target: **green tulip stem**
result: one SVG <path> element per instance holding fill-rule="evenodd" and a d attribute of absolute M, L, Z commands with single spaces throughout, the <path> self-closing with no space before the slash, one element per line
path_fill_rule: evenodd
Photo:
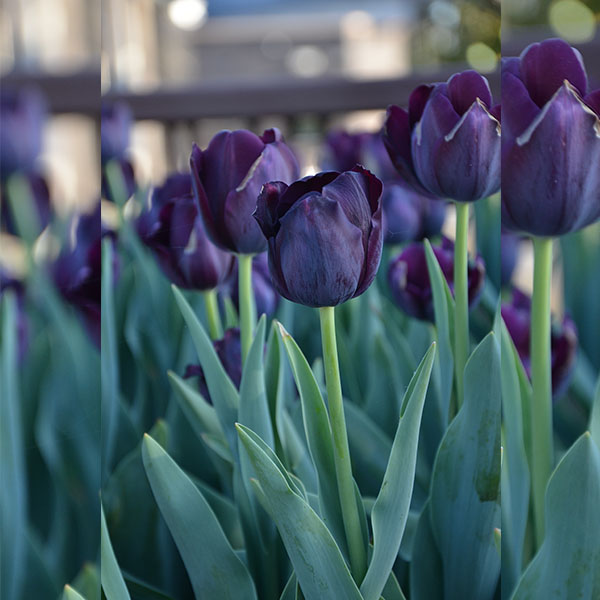
<path fill-rule="evenodd" d="M 339 368 L 335 327 L 335 307 L 322 307 L 320 311 L 321 334 L 328 404 L 334 445 L 334 456 L 337 482 L 344 526 L 349 553 L 351 570 L 354 578 L 359 586 L 366 572 L 367 561 L 366 550 L 364 545 L 355 493 L 343 405 L 343 401 Z"/>
<path fill-rule="evenodd" d="M 454 283 L 455 305 L 454 325 L 455 331 L 455 346 L 454 353 L 457 401 L 458 408 L 462 407 L 463 397 L 463 380 L 464 370 L 469 354 L 469 331 L 468 308 L 468 237 L 469 215 L 469 203 L 457 202 L 455 206 L 456 210 L 456 230 L 454 256 Z"/>
<path fill-rule="evenodd" d="M 532 306 L 530 344 L 532 392 L 531 425 L 532 451 L 531 459 L 533 516 L 536 545 L 538 549 L 544 537 L 544 500 L 546 487 L 553 465 L 552 404 L 551 369 L 551 323 L 550 300 L 552 272 L 552 238 L 534 238 L 534 280 Z"/>
<path fill-rule="evenodd" d="M 249 352 L 253 339 L 253 333 L 256 322 L 256 308 L 252 285 L 252 255 L 246 254 L 238 254 L 238 261 L 239 291 L 239 310 L 241 337 L 242 357 L 242 363 L 244 363 Z"/>
<path fill-rule="evenodd" d="M 210 336 L 212 340 L 217 340 L 223 338 L 223 329 L 217 299 L 217 289 L 211 289 L 203 292 L 206 314 Z"/>

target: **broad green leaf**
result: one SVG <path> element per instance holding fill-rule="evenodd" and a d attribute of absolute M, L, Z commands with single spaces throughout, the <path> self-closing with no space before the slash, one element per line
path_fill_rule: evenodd
<path fill-rule="evenodd" d="M 453 300 L 443 273 L 429 241 L 427 238 L 424 242 L 426 258 L 431 285 L 433 298 L 438 349 L 437 351 L 441 383 L 441 395 L 440 410 L 443 425 L 447 425 L 454 373 L 454 363 L 452 347 L 453 333 Z"/>
<path fill-rule="evenodd" d="M 75 579 L 71 582 L 71 587 L 77 591 L 88 600 L 101 600 L 102 596 L 101 585 L 101 577 L 95 564 L 85 563 Z"/>
<path fill-rule="evenodd" d="M 545 497 L 545 537 L 539 551 L 523 575 L 513 596 L 512 600 L 545 600 L 551 598 L 577 599 L 600 599 L 600 450 L 592 440 L 589 433 L 585 433 L 575 443 L 560 461 L 549 481 Z"/>
<path fill-rule="evenodd" d="M 107 237 L 102 241 L 102 269 L 101 302 L 102 315 L 101 324 L 101 336 L 102 350 L 101 354 L 102 392 L 102 404 L 101 408 L 102 420 L 102 481 L 105 482 L 109 473 L 112 469 L 117 438 L 120 396 L 119 371 L 119 361 L 116 330 L 113 290 L 114 269 L 113 264 L 113 241 Z"/>
<path fill-rule="evenodd" d="M 103 590 L 107 600 L 129 600 L 130 596 L 126 586 L 115 556 L 110 539 L 103 509 L 101 505 L 101 581 Z"/>
<path fill-rule="evenodd" d="M 334 459 L 332 434 L 327 409 L 316 380 L 304 355 L 294 340 L 280 324 L 281 335 L 288 355 L 294 377 L 300 393 L 304 426 L 310 454 L 317 473 L 322 518 L 344 553 L 345 551 L 345 535 L 340 506 Z"/>
<path fill-rule="evenodd" d="M 222 437 L 224 443 L 226 443 L 223 432 L 216 413 L 214 407 L 206 401 L 198 391 L 172 371 L 168 371 L 167 375 L 172 386 L 180 403 L 182 410 L 188 419 L 193 428 L 199 436 L 203 433 L 207 432 L 213 435 Z"/>
<path fill-rule="evenodd" d="M 212 342 L 193 311 L 181 292 L 176 286 L 172 286 L 174 296 L 189 329 L 204 373 L 210 395 L 222 428 L 227 439 L 231 450 L 235 456 L 237 449 L 237 438 L 233 424 L 238 420 L 237 412 L 239 403 L 239 397 L 237 389 L 225 371 L 214 349 Z"/>
<path fill-rule="evenodd" d="M 494 334 L 490 332 L 475 350 L 467 362 L 464 378 L 465 399 L 463 405 L 448 428 L 439 448 L 432 476 L 430 505 L 432 529 L 443 563 L 445 600 L 478 600 L 492 598 L 498 581 L 500 560 L 494 544 L 494 529 L 500 525 L 499 487 L 500 481 L 500 432 L 501 394 L 499 349 Z"/>
<path fill-rule="evenodd" d="M 417 526 L 410 565 L 410 600 L 444 600 L 444 586 L 442 561 L 431 528 L 430 502 L 428 499 L 423 508 Z"/>
<path fill-rule="evenodd" d="M 298 585 L 297 580 L 295 573 L 292 573 L 280 597 L 280 600 L 297 600 Z"/>
<path fill-rule="evenodd" d="M 382 593 L 382 597 L 386 600 L 406 600 L 401 588 L 393 572 L 391 572 Z"/>
<path fill-rule="evenodd" d="M 257 599 L 253 582 L 245 566 L 235 553 L 227 539 L 212 509 L 199 490 L 162 448 L 162 447 L 146 434 L 142 448 L 143 462 L 154 496 L 178 548 L 187 569 L 194 592 L 198 598 L 213 598 L 237 600 Z"/>
<path fill-rule="evenodd" d="M 258 479 L 253 481 L 253 486 L 260 502 L 276 523 L 306 600 L 362 600 L 338 546 L 324 523 L 304 499 L 294 492 L 288 484 L 286 477 L 243 427 L 238 426 L 238 434 L 251 459 Z"/>
<path fill-rule="evenodd" d="M 15 295 L 9 290 L 2 293 L 1 310 L 1 328 L 2 332 L 0 366 L 0 520 L 2 526 L 2 534 L 0 538 L 0 555 L 2 559 L 2 575 L 0 579 L 0 598 L 18 598 L 24 581 L 26 561 L 27 477 L 22 433 L 21 400 L 18 387 L 17 346 L 17 308 Z"/>
<path fill-rule="evenodd" d="M 501 479 L 502 499 L 501 507 L 502 517 L 502 597 L 507 598 L 513 590 L 520 576 L 523 562 L 523 551 L 529 506 L 529 470 L 524 442 L 523 413 L 521 392 L 516 361 L 519 360 L 514 351 L 513 345 L 505 325 L 502 321 L 500 326 L 501 346 L 501 378 L 504 443 L 504 454 Z"/>
<path fill-rule="evenodd" d="M 67 584 L 65 585 L 62 598 L 65 600 L 87 600 L 86 598 L 77 592 L 74 588 Z"/>
<path fill-rule="evenodd" d="M 131 592 L 135 600 L 175 600 L 174 598 L 154 587 L 146 583 L 141 581 L 137 578 L 127 574 L 123 574 L 128 588 Z"/>
<path fill-rule="evenodd" d="M 591 411 L 590 418 L 589 428 L 592 438 L 600 449 L 600 377 L 597 383 L 593 406 Z"/>
<path fill-rule="evenodd" d="M 373 553 L 369 567 L 361 587 L 361 592 L 365 600 L 378 600 L 386 584 L 399 550 L 408 514 L 413 489 L 421 418 L 435 355 L 435 345 L 432 345 L 420 364 L 409 385 L 402 403 L 403 409 L 392 448 L 381 489 L 372 510 L 371 517 L 373 532 Z"/>

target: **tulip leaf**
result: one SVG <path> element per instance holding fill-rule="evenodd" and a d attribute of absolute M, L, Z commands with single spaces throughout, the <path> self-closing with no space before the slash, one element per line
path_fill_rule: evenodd
<path fill-rule="evenodd" d="M 102 243 L 101 308 L 102 312 L 101 327 L 101 338 L 102 350 L 101 354 L 102 392 L 102 403 L 101 407 L 102 423 L 101 431 L 102 437 L 102 462 L 103 468 L 102 479 L 104 483 L 112 467 L 113 457 L 117 440 L 120 395 L 119 372 L 119 359 L 117 346 L 113 284 L 114 275 L 113 260 L 113 241 L 107 236 Z"/>
<path fill-rule="evenodd" d="M 500 364 L 499 349 L 494 334 L 490 332 L 477 347 L 467 362 L 464 378 L 465 399 L 463 405 L 449 426 L 440 445 L 432 473 L 430 506 L 432 530 L 442 559 L 444 578 L 444 599 L 449 600 L 462 600 L 492 598 L 498 581 L 500 558 L 494 544 L 494 529 L 500 525 L 499 487 L 500 479 Z"/>
<path fill-rule="evenodd" d="M 258 479 L 251 481 L 260 502 L 276 523 L 306 600 L 363 600 L 354 582 L 338 546 L 325 524 L 304 499 L 291 488 L 284 474 L 255 440 L 244 426 L 238 425 L 238 434 L 253 464 Z"/>
<path fill-rule="evenodd" d="M 316 380 L 305 357 L 295 341 L 280 324 L 280 329 L 284 345 L 286 349 L 294 377 L 300 393 L 304 426 L 310 454 L 317 473 L 322 518 L 344 553 L 345 549 L 345 536 L 341 513 L 335 467 L 334 458 L 332 433 L 327 409 Z"/>
<path fill-rule="evenodd" d="M 441 559 L 431 527 L 430 500 L 426 500 L 417 525 L 410 566 L 410 594 L 411 600 L 443 600 L 443 569 Z"/>
<path fill-rule="evenodd" d="M 298 586 L 297 579 L 295 573 L 292 573 L 283 591 L 282 592 L 279 600 L 297 600 Z"/>
<path fill-rule="evenodd" d="M 25 577 L 26 555 L 27 485 L 21 410 L 22 404 L 18 387 L 17 348 L 17 307 L 16 298 L 11 290 L 2 293 L 1 312 L 1 326 L 2 330 L 0 368 L 0 519 L 2 525 L 2 533 L 0 541 L 0 555 L 2 559 L 2 575 L 0 579 L 0 598 L 19 598 Z"/>
<path fill-rule="evenodd" d="M 523 575 L 513 596 L 513 600 L 560 598 L 582 598 L 591 599 L 600 597 L 600 521 L 599 517 L 600 497 L 600 450 L 592 440 L 589 433 L 584 433 L 562 458 L 549 480 L 545 497 L 545 537 L 540 549 Z"/>
<path fill-rule="evenodd" d="M 502 597 L 507 598 L 514 588 L 520 576 L 523 562 L 523 550 L 529 507 L 529 470 L 524 440 L 522 399 L 516 361 L 520 360 L 514 351 L 512 341 L 503 321 L 501 321 L 500 329 L 501 347 L 501 377 L 504 447 L 501 481 L 502 511 Z"/>
<path fill-rule="evenodd" d="M 189 575 L 196 597 L 218 598 L 236 600 L 256 600 L 256 593 L 253 581 L 245 565 L 233 550 L 209 504 L 198 489 L 158 443 L 146 434 L 142 448 L 142 454 L 145 470 L 157 503 L 178 548 Z"/>
<path fill-rule="evenodd" d="M 590 421 L 589 428 L 592 438 L 600 449 L 600 377 L 596 386 L 595 396 L 590 417 Z"/>
<path fill-rule="evenodd" d="M 386 600 L 406 600 L 403 592 L 393 572 L 391 572 L 382 593 L 382 597 Z"/>
<path fill-rule="evenodd" d="M 436 329 L 438 362 L 440 373 L 440 410 L 441 422 L 443 427 L 447 426 L 454 373 L 453 342 L 453 316 L 454 312 L 452 296 L 440 266 L 428 239 L 424 241 L 426 258 L 431 285 L 433 299 Z"/>
<path fill-rule="evenodd" d="M 199 436 L 204 433 L 208 433 L 222 438 L 224 443 L 226 442 L 218 417 L 215 410 L 197 390 L 172 371 L 168 371 L 167 375 L 173 389 L 176 393 L 176 397 L 180 400 L 179 404 L 195 432 Z"/>
<path fill-rule="evenodd" d="M 237 389 L 225 371 L 209 337 L 187 301 L 181 292 L 176 286 L 171 286 L 177 303 L 191 334 L 206 381 L 212 402 L 233 455 L 237 454 L 237 437 L 235 433 L 234 424 L 237 420 L 237 414 L 239 402 L 239 397 Z"/>
<path fill-rule="evenodd" d="M 435 357 L 435 344 L 433 344 L 421 362 L 408 387 L 402 402 L 402 412 L 381 488 L 371 512 L 371 518 L 373 530 L 373 554 L 364 580 L 361 586 L 361 592 L 365 600 L 378 600 L 387 582 L 398 553 L 407 520 L 414 482 L 420 426 L 423 408 Z"/>
<path fill-rule="evenodd" d="M 83 596 L 76 590 L 68 584 L 65 585 L 62 598 L 65 600 L 88 600 Z"/>
<path fill-rule="evenodd" d="M 126 586 L 115 556 L 112 546 L 107 527 L 103 508 L 101 507 L 101 581 L 103 590 L 107 600 L 129 600 L 130 596 Z"/>

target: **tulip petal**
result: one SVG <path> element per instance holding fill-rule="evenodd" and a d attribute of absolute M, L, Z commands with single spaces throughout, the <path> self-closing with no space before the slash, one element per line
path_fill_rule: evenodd
<path fill-rule="evenodd" d="M 429 191 L 439 196 L 459 201 L 473 201 L 490 195 L 498 190 L 500 182 L 500 127 L 498 122 L 480 101 L 476 101 L 450 131 L 438 137 L 434 137 L 444 120 L 449 120 L 448 110 L 440 96 L 440 100 L 428 113 L 428 107 L 422 120 L 423 130 L 419 138 L 417 125 L 413 139 L 413 153 L 417 175 Z M 437 116 L 437 124 L 431 122 L 435 116 Z"/>
<path fill-rule="evenodd" d="M 361 240 L 362 232 L 348 220 L 342 208 L 338 203 L 324 198 L 319 193 L 311 193 L 294 205 L 281 220 L 281 228 L 276 238 L 276 248 L 286 287 L 279 292 L 296 302 L 315 307 L 337 305 L 351 298 L 356 291 L 363 266 L 364 252 Z"/>
<path fill-rule="evenodd" d="M 466 113 L 475 101 L 479 99 L 489 108 L 492 104 L 492 97 L 490 88 L 487 79 L 474 70 L 469 70 L 455 74 L 448 80 L 447 87 L 447 92 L 454 108 L 459 115 Z"/>
<path fill-rule="evenodd" d="M 584 100 L 585 104 L 593 110 L 596 114 L 596 115 L 600 117 L 600 89 L 599 89 L 592 92 L 585 96 Z"/>
<path fill-rule="evenodd" d="M 580 53 L 566 42 L 560 39 L 549 39 L 542 42 L 532 44 L 523 51 L 520 57 L 520 68 L 521 76 L 533 101 L 541 108 L 548 102 L 562 85 L 565 80 L 578 90 L 580 95 L 584 96 L 587 90 L 587 77 Z"/>
<path fill-rule="evenodd" d="M 529 125 L 540 112 L 540 108 L 532 101 L 524 84 L 519 78 L 509 71 L 503 71 L 501 82 L 502 89 L 504 118 L 503 123 L 503 144 L 509 138 L 515 138 L 522 134 Z"/>
<path fill-rule="evenodd" d="M 577 91 L 566 81 L 555 94 L 525 132 L 503 151 L 502 178 L 502 221 L 508 228 L 525 231 L 533 235 L 552 236 L 577 230 L 600 218 L 600 121 L 595 113 L 583 103 Z"/>
<path fill-rule="evenodd" d="M 419 189 L 423 189 L 415 174 L 411 152 L 411 127 L 409 121 L 409 115 L 406 111 L 395 105 L 390 105 L 387 110 L 383 131 L 383 140 L 391 160 L 397 170 L 407 182 Z"/>

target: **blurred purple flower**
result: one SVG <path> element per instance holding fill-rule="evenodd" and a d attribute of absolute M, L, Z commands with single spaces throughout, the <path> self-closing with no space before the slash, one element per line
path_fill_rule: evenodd
<path fill-rule="evenodd" d="M 398 306 L 410 316 L 421 320 L 434 321 L 434 312 L 432 291 L 427 264 L 424 245 L 420 243 L 413 243 L 408 246 L 395 258 L 391 260 L 388 270 L 388 281 L 392 295 Z M 468 291 L 469 307 L 473 307 L 479 299 L 485 282 L 485 266 L 482 258 L 478 255 L 475 259 L 469 258 L 468 267 Z M 452 293 L 454 292 L 454 243 L 443 236 L 441 246 L 432 246 L 433 251 L 440 265 L 441 270 Z"/>
<path fill-rule="evenodd" d="M 267 253 L 260 253 L 253 257 L 252 266 L 252 283 L 257 312 L 259 316 L 263 314 L 270 316 L 274 314 L 278 306 L 280 300 L 280 296 L 273 286 L 269 270 L 268 263 Z M 239 312 L 239 295 L 238 266 L 237 259 L 230 279 L 231 285 L 231 297 L 234 304 Z"/>
<path fill-rule="evenodd" d="M 238 390 L 241 382 L 242 374 L 241 345 L 240 331 L 237 327 L 226 330 L 223 338 L 213 342 L 214 348 L 226 372 Z M 186 367 L 184 378 L 198 377 L 198 384 L 200 392 L 207 402 L 212 403 L 202 368 L 199 364 L 191 364 Z"/>
<path fill-rule="evenodd" d="M 34 170 L 36 160 L 41 150 L 42 144 L 42 131 L 46 116 L 45 105 L 40 95 L 35 91 L 26 89 L 12 90 L 3 87 L 0 96 L 0 165 L 0 179 L 4 180 L 17 171 L 26 173 Z"/>
<path fill-rule="evenodd" d="M 404 179 L 422 193 L 429 193 L 439 198 L 463 202 L 475 201 L 495 193 L 500 186 L 500 112 L 498 107 L 492 107 L 492 97 L 487 79 L 474 71 L 466 71 L 453 75 L 447 82 L 418 86 L 410 96 L 408 112 L 395 105 L 389 106 L 384 127 L 384 141 L 392 161 Z"/>
<path fill-rule="evenodd" d="M 574 322 L 566 315 L 560 325 L 553 321 L 551 331 L 551 371 L 553 396 L 556 397 L 566 390 L 574 367 L 578 343 L 577 332 Z M 531 377 L 530 352 L 531 298 L 518 289 L 514 288 L 511 302 L 502 304 L 501 313 L 504 321 L 528 376 Z"/>
<path fill-rule="evenodd" d="M 433 200 L 419 193 L 412 187 L 398 179 L 385 183 L 382 197 L 383 213 L 383 226 L 385 234 L 384 242 L 391 244 L 399 244 L 409 241 L 418 241 L 438 235 L 441 231 L 444 222 L 446 209 L 445 204 L 438 200 Z"/>
<path fill-rule="evenodd" d="M 600 89 L 589 91 L 586 73 L 580 53 L 560 39 L 550 39 L 527 47 L 518 58 L 505 58 L 502 63 L 502 85 L 504 129 L 502 139 L 502 223 L 510 229 L 538 236 L 554 236 L 576 231 L 600 219 Z"/>
<path fill-rule="evenodd" d="M 174 283 L 180 287 L 189 289 L 206 290 L 215 288 L 224 281 L 230 273 L 233 265 L 233 255 L 218 248 L 207 237 L 201 217 L 191 192 L 191 175 L 178 173 L 168 177 L 162 186 L 158 187 L 153 191 L 149 208 L 139 216 L 136 225 L 138 233 L 143 242 L 151 249 L 165 275 Z"/>
<path fill-rule="evenodd" d="M 512 278 L 512 275 L 517 263 L 519 246 L 521 241 L 520 236 L 517 235 L 508 231 L 502 230 L 501 233 L 501 242 L 500 251 L 501 255 L 500 274 L 500 281 L 502 287 L 509 285 Z"/>
<path fill-rule="evenodd" d="M 381 258 L 382 244 L 381 202 L 382 184 L 374 175 L 358 165 L 345 173 L 325 172 L 295 182 L 289 186 L 281 182 L 266 183 L 258 199 L 255 217 L 268 241 L 269 268 L 274 286 L 282 296 L 294 302 L 314 307 L 335 306 L 361 294 L 370 286 L 377 272 Z"/>
<path fill-rule="evenodd" d="M 299 177 L 299 170 L 295 156 L 284 142 L 280 132 L 276 129 L 267 129 L 260 138 L 248 130 L 222 131 L 213 137 L 206 150 L 202 151 L 194 144 L 190 160 L 193 187 L 209 237 L 219 247 L 236 253 L 253 254 L 263 252 L 266 248 L 266 241 L 252 215 L 256 207 L 257 198 L 264 183 L 275 180 L 290 183 Z"/>
<path fill-rule="evenodd" d="M 130 144 L 130 136 L 132 124 L 132 116 L 129 107 L 125 104 L 120 102 L 112 103 L 103 102 L 101 109 L 101 160 L 103 165 L 109 161 L 114 159 L 119 160 L 124 159 Z"/>
<path fill-rule="evenodd" d="M 56 286 L 65 300 L 75 307 L 82 318 L 87 329 L 94 343 L 100 349 L 101 339 L 101 278 L 102 238 L 109 235 L 113 240 L 116 234 L 102 226 L 100 201 L 98 202 L 93 212 L 79 216 L 75 232 L 75 241 L 73 245 L 64 249 L 51 267 L 52 275 Z M 113 263 L 113 270 L 116 276 L 118 272 L 118 262 L 115 256 Z"/>
<path fill-rule="evenodd" d="M 29 344 L 29 325 L 25 308 L 25 288 L 23 282 L 14 277 L 2 267 L 0 265 L 0 300 L 5 292 L 9 290 L 13 291 L 16 297 L 17 319 L 17 351 L 19 363 L 22 363 L 26 355 Z"/>

